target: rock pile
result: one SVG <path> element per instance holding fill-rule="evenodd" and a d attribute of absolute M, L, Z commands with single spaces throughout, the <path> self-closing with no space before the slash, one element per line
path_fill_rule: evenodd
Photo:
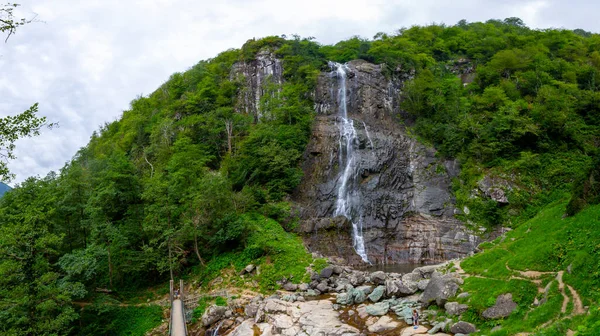
<path fill-rule="evenodd" d="M 309 283 L 294 284 L 284 281 L 279 284 L 285 291 L 267 298 L 259 297 L 240 299 L 227 308 L 213 306 L 208 308 L 201 320 L 204 327 L 212 326 L 207 333 L 220 326 L 219 333 L 236 336 L 273 335 L 346 335 L 385 334 L 392 332 L 401 335 L 444 335 L 443 331 L 466 334 L 474 332 L 476 327 L 460 320 L 455 323 L 450 319 L 434 322 L 436 311 L 424 310 L 429 305 L 434 303 L 446 309 L 449 315 L 459 315 L 468 309 L 467 305 L 447 301 L 450 297 L 455 297 L 462 280 L 456 273 L 442 274 L 437 270 L 446 265 L 418 267 L 409 274 L 358 271 L 349 267 L 337 266 L 330 266 L 317 273 L 313 274 Z M 411 328 L 414 308 L 420 312 L 420 322 L 430 327 Z M 228 322 L 222 323 L 225 318 Z"/>

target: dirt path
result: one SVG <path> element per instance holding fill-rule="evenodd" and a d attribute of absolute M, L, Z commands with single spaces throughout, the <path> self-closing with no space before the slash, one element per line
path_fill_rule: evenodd
<path fill-rule="evenodd" d="M 554 272 L 526 271 L 514 270 L 509 267 L 507 261 L 505 264 L 506 269 L 519 275 L 517 276 L 511 275 L 509 279 L 515 279 L 529 281 L 535 284 L 538 289 L 538 293 L 545 293 L 551 284 L 551 282 L 545 287 L 547 288 L 542 287 L 542 281 L 541 277 L 545 275 L 556 275 L 555 279 L 558 283 L 559 290 L 563 298 L 563 302 L 561 308 L 561 313 L 562 315 L 543 323 L 539 328 L 543 329 L 560 320 L 577 315 L 585 314 L 586 312 L 583 306 L 581 298 L 575 289 L 571 286 L 563 282 L 564 271 Z M 469 274 L 462 269 L 461 264 L 461 260 L 455 260 L 452 265 L 456 268 L 456 272 L 465 277 L 472 277 L 494 279 L 492 278 L 476 275 Z M 565 286 L 567 287 L 573 302 L 573 308 L 570 314 L 566 315 L 568 305 L 571 299 L 565 290 Z M 524 332 L 516 335 L 517 336 L 522 336 L 531 335 L 531 333 Z M 567 336 L 574 335 L 573 331 L 568 331 Z"/>
<path fill-rule="evenodd" d="M 564 271 L 559 271 L 556 278 L 559 284 L 559 289 L 563 298 L 563 303 L 561 309 L 561 313 L 566 313 L 567 307 L 570 300 L 566 293 L 565 292 L 564 287 L 565 287 L 564 283 L 562 279 Z"/>
<path fill-rule="evenodd" d="M 585 312 L 581 299 L 577 292 L 574 289 L 574 288 L 569 285 L 567 285 L 568 288 L 571 293 L 571 295 L 573 298 L 573 305 L 574 303 L 572 315 L 577 315 L 584 314 Z"/>

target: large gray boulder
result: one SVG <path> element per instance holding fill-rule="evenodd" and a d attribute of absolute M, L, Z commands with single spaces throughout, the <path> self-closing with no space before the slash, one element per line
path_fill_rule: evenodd
<path fill-rule="evenodd" d="M 333 273 L 334 272 L 333 267 L 325 267 L 325 268 L 321 270 L 320 275 L 321 278 L 325 278 L 327 279 L 331 277 Z"/>
<path fill-rule="evenodd" d="M 363 285 L 365 286 L 360 286 L 355 289 L 363 291 L 366 295 L 367 295 L 371 294 L 373 290 L 373 287 L 369 285 Z"/>
<path fill-rule="evenodd" d="M 421 297 L 420 301 L 424 307 L 428 307 L 431 303 L 435 302 L 438 307 L 443 307 L 449 297 L 453 297 L 459 289 L 459 285 L 458 284 L 459 280 L 450 275 L 442 275 L 434 271 L 430 280 Z"/>
<path fill-rule="evenodd" d="M 372 283 L 378 285 L 383 285 L 385 282 L 386 278 L 386 274 L 382 271 L 378 271 L 371 273 L 370 278 Z"/>
<path fill-rule="evenodd" d="M 460 304 L 457 302 L 448 302 L 444 305 L 444 309 L 445 309 L 447 314 L 452 316 L 453 315 L 459 315 L 466 311 L 468 309 L 468 305 L 464 304 Z"/>
<path fill-rule="evenodd" d="M 244 312 L 247 317 L 254 318 L 256 315 L 259 308 L 259 305 L 256 303 L 248 303 L 244 308 Z"/>
<path fill-rule="evenodd" d="M 316 288 L 318 290 L 322 293 L 327 293 L 329 291 L 329 287 L 328 287 L 326 282 L 322 282 L 318 284 Z"/>
<path fill-rule="evenodd" d="M 254 328 L 253 330 L 254 324 L 255 326 L 254 321 L 250 320 L 245 320 L 238 326 L 234 329 L 230 335 L 231 336 L 253 336 L 254 334 Z"/>
<path fill-rule="evenodd" d="M 289 291 L 296 291 L 298 289 L 298 285 L 294 284 L 290 282 L 287 282 L 282 286 L 284 290 Z"/>
<path fill-rule="evenodd" d="M 387 297 L 397 296 L 400 292 L 399 286 L 399 282 L 401 285 L 401 280 L 391 279 L 392 278 L 385 280 L 385 284 L 386 292 Z"/>
<path fill-rule="evenodd" d="M 360 272 L 353 272 L 348 278 L 350 282 L 351 285 L 355 287 L 362 285 L 365 281 L 365 279 L 364 275 Z"/>
<path fill-rule="evenodd" d="M 463 334 L 467 335 L 476 332 L 477 329 L 476 329 L 475 325 L 472 324 L 467 322 L 461 321 L 458 322 L 451 326 L 450 331 L 455 334 Z"/>
<path fill-rule="evenodd" d="M 224 316 L 226 311 L 227 311 L 227 307 L 218 306 L 214 305 L 211 305 L 204 313 L 201 319 L 203 326 L 207 327 L 218 321 Z"/>
<path fill-rule="evenodd" d="M 507 317 L 517 308 L 517 304 L 512 300 L 512 293 L 507 293 L 497 297 L 495 305 L 485 310 L 482 314 L 484 318 L 491 319 L 495 319 Z"/>

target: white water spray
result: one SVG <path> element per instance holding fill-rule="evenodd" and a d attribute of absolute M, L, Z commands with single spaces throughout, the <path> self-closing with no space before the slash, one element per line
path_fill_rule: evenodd
<path fill-rule="evenodd" d="M 374 146 L 371 138 L 366 125 L 364 121 L 362 122 L 365 130 L 365 132 L 370 144 L 370 149 L 373 150 L 374 148 Z"/>
<path fill-rule="evenodd" d="M 339 111 L 339 127 L 340 131 L 339 150 L 339 158 L 340 166 L 343 170 L 339 179 L 340 183 L 337 192 L 336 208 L 334 212 L 334 216 L 343 216 L 349 219 L 352 224 L 353 246 L 356 252 L 364 262 L 370 263 L 366 251 L 363 235 L 363 226 L 362 215 L 354 218 L 357 212 L 354 207 L 359 201 L 355 188 L 357 176 L 357 160 L 355 150 L 358 145 L 358 138 L 352 120 L 348 118 L 347 113 L 346 78 L 347 65 L 331 62 L 330 65 L 336 69 L 336 73 L 339 83 L 338 99 Z"/>

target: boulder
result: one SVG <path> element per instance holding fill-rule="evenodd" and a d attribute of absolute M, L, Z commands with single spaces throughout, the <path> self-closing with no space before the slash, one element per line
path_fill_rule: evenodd
<path fill-rule="evenodd" d="M 466 311 L 468 309 L 468 305 L 464 304 L 460 304 L 457 302 L 448 302 L 443 306 L 446 311 L 448 315 L 459 315 Z"/>
<path fill-rule="evenodd" d="M 368 297 L 372 302 L 378 302 L 383 296 L 385 292 L 385 287 L 383 286 L 377 286 Z"/>
<path fill-rule="evenodd" d="M 368 327 L 368 330 L 373 333 L 378 333 L 385 332 L 398 328 L 399 324 L 399 322 L 395 321 L 391 318 L 388 316 L 382 316 L 376 323 Z"/>
<path fill-rule="evenodd" d="M 418 282 L 417 283 L 417 288 L 422 291 L 426 288 L 430 281 L 429 279 L 425 279 Z"/>
<path fill-rule="evenodd" d="M 445 329 L 446 325 L 446 323 L 444 322 L 437 322 L 439 323 L 435 323 L 432 327 L 427 333 L 431 335 L 436 334 L 438 331 L 443 330 Z"/>
<path fill-rule="evenodd" d="M 439 265 L 431 265 L 429 266 L 425 266 L 417 268 L 414 269 L 412 273 L 416 273 L 420 275 L 422 278 L 426 279 L 431 278 L 432 274 L 441 266 Z"/>
<path fill-rule="evenodd" d="M 337 287 L 342 287 L 342 288 L 350 284 L 350 280 L 346 278 L 342 277 L 339 277 L 335 279 L 334 285 L 337 289 Z"/>
<path fill-rule="evenodd" d="M 397 296 L 401 292 L 400 291 L 398 283 L 402 284 L 400 283 L 402 282 L 397 280 L 391 279 L 387 279 L 385 282 L 386 293 L 387 297 Z"/>
<path fill-rule="evenodd" d="M 287 282 L 282 286 L 284 290 L 289 291 L 296 291 L 298 289 L 298 285 L 294 284 L 290 282 Z"/>
<path fill-rule="evenodd" d="M 268 320 L 269 324 L 273 326 L 276 331 L 281 332 L 281 331 L 290 329 L 294 327 L 294 320 L 289 316 L 285 314 L 272 314 L 274 315 L 269 315 Z"/>
<path fill-rule="evenodd" d="M 458 293 L 457 298 L 466 298 L 470 296 L 471 295 L 467 292 L 464 292 L 459 294 Z"/>
<path fill-rule="evenodd" d="M 475 332 L 476 331 L 476 327 L 472 324 L 467 322 L 461 321 L 458 322 L 451 326 L 450 331 L 455 334 L 459 334 L 459 333 L 467 335 Z"/>
<path fill-rule="evenodd" d="M 421 297 L 420 301 L 424 307 L 428 306 L 434 301 L 439 307 L 443 307 L 447 299 L 455 295 L 459 287 L 454 277 L 445 275 L 443 276 L 435 271 L 432 276 L 430 281 L 424 291 Z"/>
<path fill-rule="evenodd" d="M 226 311 L 227 311 L 227 307 L 218 306 L 214 305 L 211 305 L 204 313 L 202 317 L 201 318 L 202 325 L 206 327 L 209 326 L 218 321 L 224 316 Z"/>
<path fill-rule="evenodd" d="M 364 275 L 360 272 L 353 272 L 348 278 L 350 282 L 351 285 L 355 287 L 362 285 L 365 281 L 365 279 Z"/>
<path fill-rule="evenodd" d="M 501 295 L 497 297 L 495 305 L 485 310 L 482 314 L 483 317 L 489 319 L 495 319 L 507 317 L 517 308 L 517 304 L 512 300 L 512 293 L 507 293 Z"/>
<path fill-rule="evenodd" d="M 362 304 L 356 308 L 356 309 L 358 316 L 362 319 L 366 319 L 369 315 L 366 310 L 366 305 Z"/>
<path fill-rule="evenodd" d="M 365 286 L 360 286 L 355 289 L 362 291 L 367 295 L 371 294 L 373 290 L 373 287 L 369 285 L 363 285 Z"/>
<path fill-rule="evenodd" d="M 427 332 L 428 329 L 427 328 L 423 326 L 418 326 L 415 330 L 415 328 L 411 326 L 412 327 L 407 327 L 403 329 L 400 335 L 403 336 L 421 335 Z"/>
<path fill-rule="evenodd" d="M 417 292 L 419 288 L 418 287 L 417 283 L 413 282 L 408 283 L 402 282 L 398 283 L 399 293 L 403 296 L 411 295 Z"/>
<path fill-rule="evenodd" d="M 343 267 L 337 265 L 332 267 L 333 269 L 333 273 L 337 275 L 339 275 L 343 273 Z"/>
<path fill-rule="evenodd" d="M 378 271 L 371 273 L 370 278 L 372 283 L 378 285 L 383 285 L 385 282 L 386 278 L 386 274 L 382 271 Z"/>
<path fill-rule="evenodd" d="M 326 283 L 322 282 L 315 288 L 318 290 L 322 293 L 327 293 L 329 290 L 329 288 Z"/>
<path fill-rule="evenodd" d="M 339 294 L 338 294 L 336 299 L 336 303 L 344 305 L 349 305 L 353 303 L 353 295 L 350 293 L 341 293 Z"/>
<path fill-rule="evenodd" d="M 306 283 L 301 283 L 303 284 L 298 285 L 298 290 L 303 291 L 307 291 L 309 289 L 309 285 Z"/>
<path fill-rule="evenodd" d="M 389 302 L 383 301 L 384 302 L 379 302 L 372 305 L 370 305 L 366 306 L 366 311 L 369 315 L 374 316 L 380 316 L 384 315 L 388 312 L 390 307 Z"/>
<path fill-rule="evenodd" d="M 258 304 L 254 303 L 248 303 L 244 308 L 244 312 L 247 317 L 254 318 L 256 315 L 259 307 Z"/>
<path fill-rule="evenodd" d="M 245 273 L 250 273 L 256 269 L 255 265 L 251 264 L 250 264 L 245 267 L 245 268 L 241 270 L 239 274 L 242 275 L 247 274 Z"/>
<path fill-rule="evenodd" d="M 333 273 L 334 272 L 333 267 L 325 267 L 325 268 L 321 270 L 320 275 L 321 278 L 323 278 L 327 279 L 331 277 Z"/>
<path fill-rule="evenodd" d="M 245 320 L 230 333 L 231 336 L 254 336 L 254 332 L 253 328 L 255 323 L 251 320 Z"/>
<path fill-rule="evenodd" d="M 365 302 L 363 301 L 366 301 L 367 297 L 364 291 L 358 289 L 354 289 L 350 291 L 351 295 L 352 293 L 353 301 L 358 304 Z"/>

